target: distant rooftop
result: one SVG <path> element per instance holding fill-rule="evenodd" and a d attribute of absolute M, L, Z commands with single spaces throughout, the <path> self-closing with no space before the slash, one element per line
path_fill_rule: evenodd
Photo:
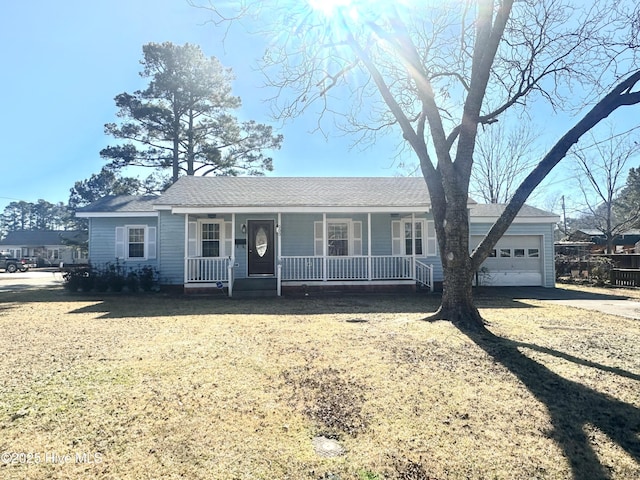
<path fill-rule="evenodd" d="M 78 244 L 86 242 L 88 237 L 86 232 L 82 231 L 69 231 L 57 230 L 53 231 L 39 230 L 22 230 L 16 231 L 8 232 L 6 238 L 0 241 L 0 245 L 6 245 L 26 247 L 35 247 L 40 246 Z"/>

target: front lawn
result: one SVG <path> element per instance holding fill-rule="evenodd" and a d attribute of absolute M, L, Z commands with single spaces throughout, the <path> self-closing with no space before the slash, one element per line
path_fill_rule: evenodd
<path fill-rule="evenodd" d="M 446 321 L 430 324 L 419 320 L 437 307 L 437 298 L 423 295 L 316 297 L 244 300 L 152 295 L 91 297 L 70 294 L 61 289 L 0 294 L 0 477 L 7 479 L 42 478 L 153 479 L 495 479 L 640 478 L 640 322 L 536 301 L 515 301 L 483 294 L 477 299 L 495 337 L 467 337 Z M 314 448 L 318 437 L 337 440 L 345 453 L 334 457 L 321 456 Z"/>

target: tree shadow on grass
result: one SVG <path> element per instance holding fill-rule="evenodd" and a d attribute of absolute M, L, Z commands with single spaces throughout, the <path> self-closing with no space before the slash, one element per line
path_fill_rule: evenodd
<path fill-rule="evenodd" d="M 338 293 L 322 295 L 270 297 L 260 298 L 229 298 L 224 294 L 202 295 L 188 295 L 158 292 L 146 293 L 89 293 L 77 292 L 71 293 L 59 286 L 51 287 L 25 288 L 0 294 L 0 310 L 19 310 L 27 304 L 47 304 L 52 302 L 69 304 L 68 314 L 95 314 L 97 318 L 112 319 L 139 317 L 175 317 L 191 315 L 203 315 L 212 316 L 224 314 L 255 315 L 309 315 L 333 313 L 338 314 L 351 314 L 361 316 L 369 314 L 388 313 L 423 313 L 437 308 L 441 297 L 437 295 L 425 295 L 418 293 L 390 294 L 364 294 Z"/>
<path fill-rule="evenodd" d="M 543 402 L 550 415 L 553 429 L 549 434 L 561 448 L 570 463 L 574 479 L 611 479 L 611 470 L 600 461 L 589 437 L 587 426 L 596 427 L 629 454 L 636 462 L 640 462 L 640 409 L 634 406 L 575 382 L 564 378 L 522 353 L 518 348 L 529 348 L 551 354 L 555 351 L 498 337 L 490 332 L 478 332 L 460 328 L 466 335 L 495 360 L 503 365 L 517 377 L 539 401 Z M 624 375 L 637 381 L 638 375 L 630 374 Z M 574 357 L 568 360 L 585 364 Z"/>

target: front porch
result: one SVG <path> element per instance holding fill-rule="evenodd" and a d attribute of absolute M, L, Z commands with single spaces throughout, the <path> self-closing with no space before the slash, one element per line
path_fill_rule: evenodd
<path fill-rule="evenodd" d="M 277 262 L 275 272 L 275 295 L 281 296 L 283 286 L 301 287 L 336 285 L 413 285 L 417 284 L 433 291 L 433 266 L 424 262 L 428 259 L 411 256 L 390 255 L 376 256 L 281 256 Z M 185 259 L 185 291 L 192 289 L 227 289 L 229 297 L 233 296 L 235 282 L 239 279 L 234 279 L 234 259 L 230 257 L 191 257 Z"/>

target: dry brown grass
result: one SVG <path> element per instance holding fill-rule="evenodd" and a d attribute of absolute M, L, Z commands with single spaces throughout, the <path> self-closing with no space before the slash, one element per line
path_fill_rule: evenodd
<path fill-rule="evenodd" d="M 53 290 L 2 294 L 0 301 L 0 451 L 40 454 L 39 460 L 3 456 L 0 478 L 197 479 L 497 479 L 640 478 L 640 345 L 640 322 L 532 301 L 521 301 L 483 296 L 478 300 L 496 338 L 470 338 L 446 322 L 430 324 L 419 320 L 437 306 L 437 298 L 418 295 L 398 296 L 238 300 L 176 297 L 157 295 L 90 298 Z M 321 458 L 313 450 L 311 439 L 320 434 L 338 439 L 348 452 L 340 458 Z M 77 463 L 74 455 L 85 453 L 98 462 Z"/>

